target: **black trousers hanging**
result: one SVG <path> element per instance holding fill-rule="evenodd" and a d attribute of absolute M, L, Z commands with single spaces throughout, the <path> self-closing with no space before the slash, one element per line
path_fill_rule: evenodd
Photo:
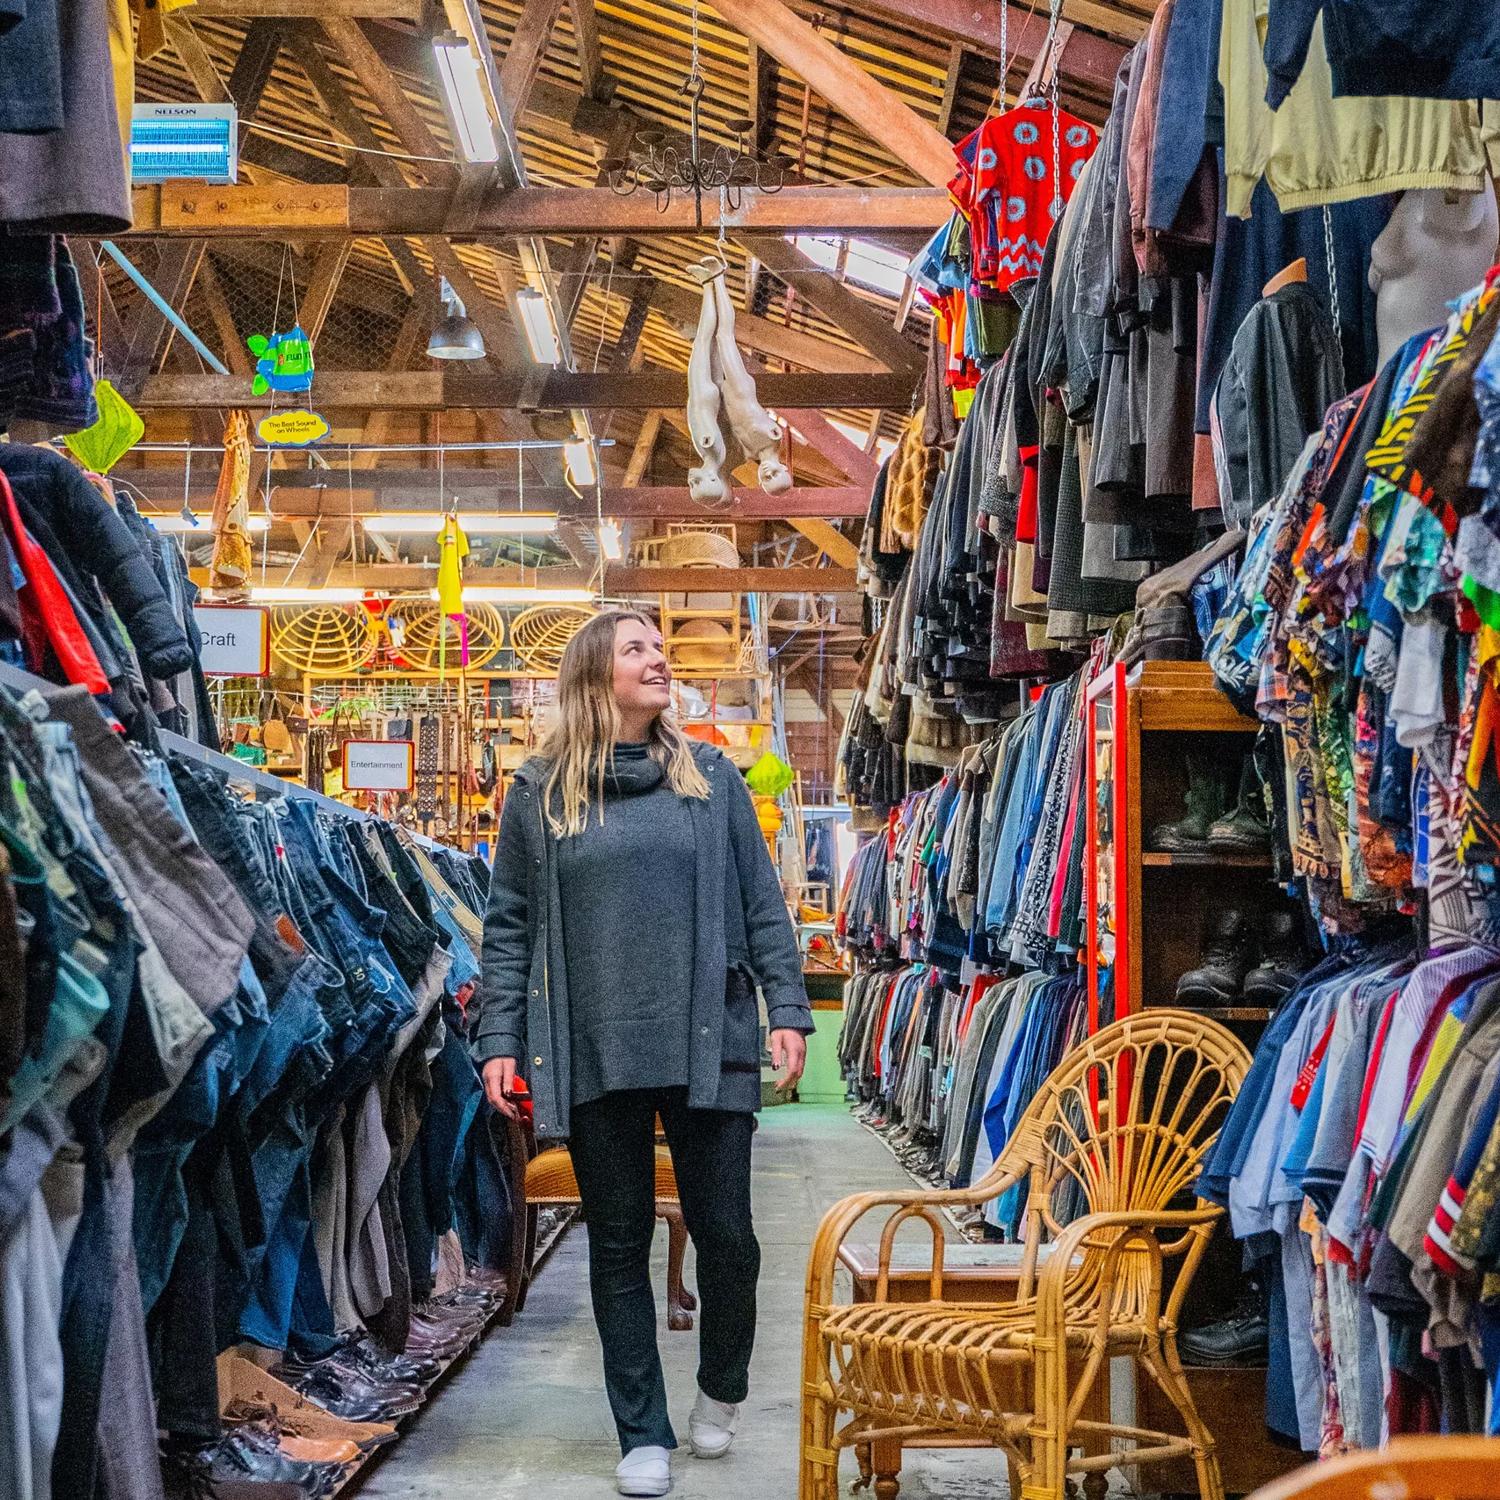
<path fill-rule="evenodd" d="M 676 1447 L 657 1344 L 657 1311 L 650 1280 L 650 1252 L 654 1229 L 654 1121 L 659 1113 L 672 1155 L 685 1223 L 697 1253 L 696 1274 L 700 1311 L 699 1387 L 714 1400 L 739 1404 L 748 1393 L 748 1370 L 754 1341 L 760 1252 L 752 1227 L 750 1173 L 754 1115 L 688 1108 L 686 1088 L 619 1091 L 573 1109 L 570 1147 L 589 1236 L 591 1294 L 603 1350 L 606 1388 L 624 1453 L 643 1446 Z"/>

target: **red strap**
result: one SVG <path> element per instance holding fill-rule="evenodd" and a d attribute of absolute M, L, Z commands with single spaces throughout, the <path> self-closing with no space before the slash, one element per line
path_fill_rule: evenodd
<path fill-rule="evenodd" d="M 1300 1112 L 1306 1105 L 1334 1030 L 1335 1020 L 1330 1018 L 1324 1033 L 1304 1064 L 1294 1084 L 1290 1098 L 1291 1107 Z"/>

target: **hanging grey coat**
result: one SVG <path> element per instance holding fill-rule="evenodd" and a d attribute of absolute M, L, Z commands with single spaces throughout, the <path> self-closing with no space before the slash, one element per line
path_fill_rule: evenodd
<path fill-rule="evenodd" d="M 690 1007 L 689 1107 L 752 1113 L 760 1105 L 760 1075 L 731 1065 L 747 1043 L 736 1016 L 726 1028 L 726 984 L 734 969 L 751 972 L 764 993 L 769 1026 L 809 1033 L 814 1029 L 794 936 L 750 794 L 737 768 L 716 748 L 695 744 L 694 755 L 712 790 L 708 800 L 688 799 L 697 854 L 695 885 L 696 930 L 676 937 L 694 944 L 693 985 Z M 496 1057 L 515 1057 L 532 1093 L 535 1133 L 544 1142 L 557 1143 L 570 1136 L 571 1074 L 570 1022 L 555 839 L 545 821 L 542 797 L 549 763 L 535 757 L 519 769 L 502 811 L 485 922 L 474 1056 L 481 1064 Z"/>

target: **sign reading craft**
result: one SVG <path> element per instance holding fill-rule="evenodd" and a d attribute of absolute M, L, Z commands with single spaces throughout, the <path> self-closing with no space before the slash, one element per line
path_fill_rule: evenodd
<path fill-rule="evenodd" d="M 366 740 L 350 740 L 343 745 L 343 780 L 345 791 L 410 791 L 414 783 L 414 743 L 409 740 L 380 741 Z"/>
<path fill-rule="evenodd" d="M 266 610 L 257 607 L 220 605 L 196 605 L 194 609 L 195 622 L 200 634 L 200 652 L 202 668 L 206 676 L 231 676 L 264 677 L 270 673 L 270 641 Z"/>

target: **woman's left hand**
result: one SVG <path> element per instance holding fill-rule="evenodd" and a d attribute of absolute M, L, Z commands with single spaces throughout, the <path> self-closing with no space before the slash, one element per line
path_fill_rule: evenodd
<path fill-rule="evenodd" d="M 783 1071 L 776 1087 L 783 1093 L 789 1093 L 804 1073 L 806 1058 L 806 1037 L 796 1030 L 782 1028 L 770 1031 L 769 1044 L 773 1067 Z"/>

